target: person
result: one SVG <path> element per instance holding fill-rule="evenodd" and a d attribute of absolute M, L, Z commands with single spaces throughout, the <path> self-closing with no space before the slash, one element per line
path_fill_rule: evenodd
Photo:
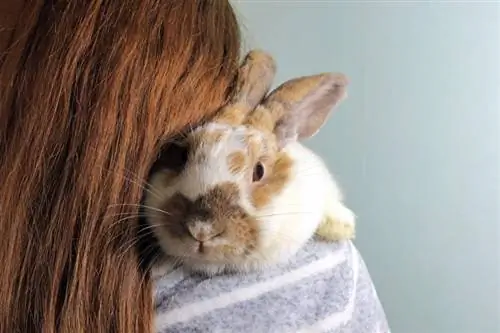
<path fill-rule="evenodd" d="M 87 1 L 7 0 L 0 3 L 0 178 L 1 182 L 0 209 L 0 253 L 3 263 L 0 273 L 0 332 L 106 332 L 151 332 L 153 328 L 152 282 L 147 271 L 143 270 L 136 246 L 138 206 L 144 186 L 144 180 L 164 141 L 212 114 L 228 100 L 239 59 L 240 38 L 236 17 L 228 1 L 91 0 Z"/>

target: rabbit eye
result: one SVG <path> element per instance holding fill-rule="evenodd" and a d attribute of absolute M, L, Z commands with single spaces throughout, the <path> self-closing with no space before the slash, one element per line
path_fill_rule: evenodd
<path fill-rule="evenodd" d="M 264 166 L 261 162 L 257 162 L 254 167 L 253 171 L 253 175 L 252 179 L 254 183 L 255 182 L 259 181 L 263 178 L 265 170 L 264 171 Z"/>

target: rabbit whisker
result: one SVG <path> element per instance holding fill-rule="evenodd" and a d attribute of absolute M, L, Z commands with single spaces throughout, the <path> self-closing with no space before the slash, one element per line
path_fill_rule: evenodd
<path fill-rule="evenodd" d="M 124 222 L 130 220 L 134 219 L 135 220 L 139 219 L 142 216 L 135 215 L 131 215 L 133 216 L 127 216 L 122 218 L 118 220 L 113 222 L 108 228 L 111 229 Z M 104 216 L 107 217 L 111 217 L 109 216 Z"/>
<path fill-rule="evenodd" d="M 113 204 L 108 206 L 109 207 L 132 207 L 143 208 L 151 210 L 165 214 L 170 216 L 171 214 L 161 209 L 146 205 L 142 204 Z"/>
<path fill-rule="evenodd" d="M 144 180 L 140 179 L 137 175 L 130 171 L 126 169 L 121 170 L 111 170 L 105 167 L 101 166 L 97 166 L 95 167 L 108 172 L 113 173 L 119 175 L 125 180 L 132 184 L 139 186 L 144 191 L 149 193 L 157 198 L 161 198 L 161 192 L 150 183 Z M 126 175 L 125 172 L 129 172 L 129 176 Z"/>
<path fill-rule="evenodd" d="M 273 213 L 262 215 L 258 215 L 255 217 L 260 218 L 266 218 L 280 216 L 287 216 L 306 215 L 311 215 L 315 213 L 313 212 L 302 212 L 298 211 L 300 212 L 291 212 Z"/>

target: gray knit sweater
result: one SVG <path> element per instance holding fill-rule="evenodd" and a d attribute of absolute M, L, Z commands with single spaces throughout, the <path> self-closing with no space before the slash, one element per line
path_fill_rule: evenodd
<path fill-rule="evenodd" d="M 156 284 L 156 333 L 191 332 L 208 333 L 212 332 L 265 333 L 311 332 L 354 333 L 390 333 L 384 312 L 369 274 L 361 257 L 352 242 L 326 243 L 314 240 L 310 242 L 288 263 L 280 265 L 271 270 L 239 275 L 222 275 L 210 278 L 189 274 L 179 269 L 159 279 Z"/>

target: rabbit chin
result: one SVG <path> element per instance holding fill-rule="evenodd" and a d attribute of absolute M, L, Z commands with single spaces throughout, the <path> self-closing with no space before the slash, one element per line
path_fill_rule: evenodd
<path fill-rule="evenodd" d="M 152 267 L 152 276 L 155 280 L 172 272 L 181 265 L 183 269 L 202 275 L 209 276 L 213 276 L 226 273 L 233 274 L 246 273 L 264 270 L 278 264 L 278 262 L 266 261 L 257 258 L 251 259 L 247 258 L 244 260 L 224 263 L 200 261 L 193 258 L 178 258 L 170 256 L 166 256 L 158 259 Z M 283 263 L 283 260 L 278 261 Z"/>

